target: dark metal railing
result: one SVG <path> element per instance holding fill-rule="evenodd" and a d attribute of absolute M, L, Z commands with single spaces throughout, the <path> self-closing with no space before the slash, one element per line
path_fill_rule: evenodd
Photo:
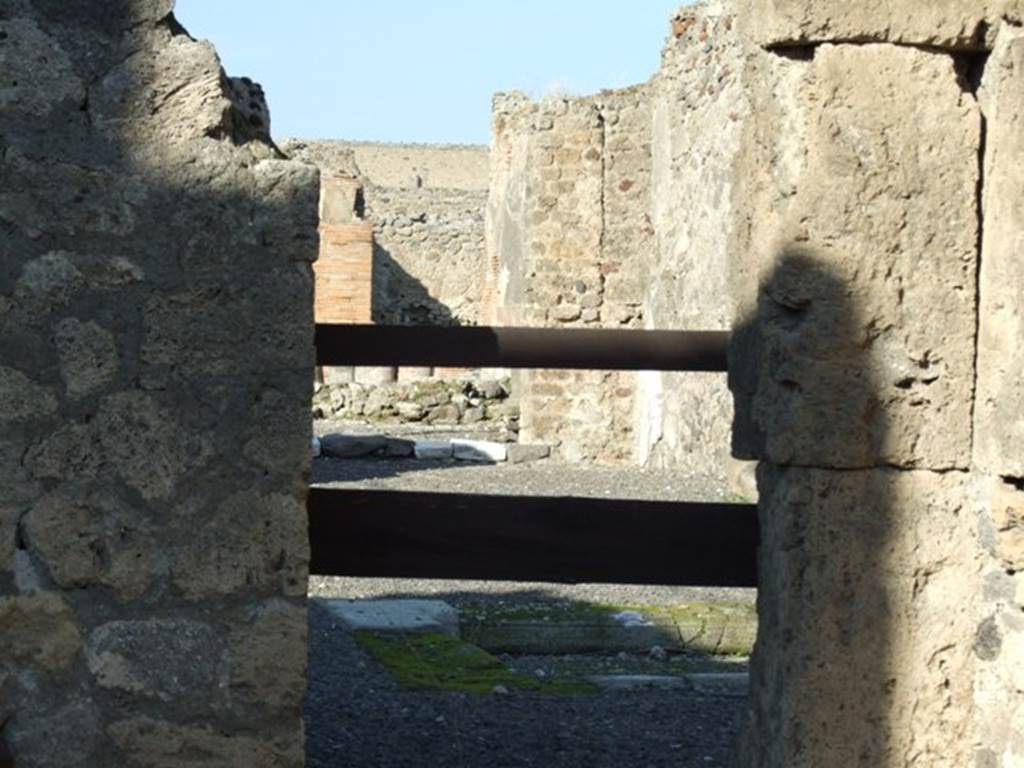
<path fill-rule="evenodd" d="M 559 497 L 476 495 L 312 488 L 308 500 L 311 572 L 322 575 L 685 585 L 756 586 L 756 555 L 759 535 L 756 505 Z M 726 372 L 729 333 L 716 332 L 458 327 L 409 327 L 365 325 L 318 325 L 316 329 L 317 365 L 417 366 Z"/>
<path fill-rule="evenodd" d="M 720 372 L 727 370 L 728 332 L 690 332 L 601 329 L 555 329 L 468 327 L 433 327 L 369 325 L 317 325 L 315 338 L 318 366 L 434 366 L 480 368 L 537 368 L 615 370 L 701 371 Z"/>
<path fill-rule="evenodd" d="M 757 515 L 755 506 L 739 504 L 665 502 L 568 497 L 503 496 L 312 488 L 308 503 L 313 573 L 355 576 L 502 580 L 577 583 L 617 583 L 725 586 L 752 586 L 756 584 Z"/>

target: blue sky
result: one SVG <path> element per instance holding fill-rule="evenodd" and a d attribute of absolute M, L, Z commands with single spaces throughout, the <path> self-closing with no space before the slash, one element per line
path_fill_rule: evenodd
<path fill-rule="evenodd" d="M 290 137 L 450 143 L 487 143 L 491 93 L 519 89 L 535 97 L 558 91 L 580 94 L 644 81 L 656 70 L 672 12 L 682 0 L 529 0 L 315 0 L 177 0 L 176 15 L 194 37 L 212 39 L 230 76 L 246 75 L 261 83 L 268 94 L 274 138 Z"/>

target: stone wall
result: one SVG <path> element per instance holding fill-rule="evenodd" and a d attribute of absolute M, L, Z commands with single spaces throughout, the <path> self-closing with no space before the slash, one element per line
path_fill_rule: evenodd
<path fill-rule="evenodd" d="M 384 324 L 421 325 L 474 325 L 480 323 L 481 281 L 484 259 L 484 215 L 486 199 L 488 151 L 486 147 L 411 145 L 292 140 L 281 145 L 290 156 L 316 164 L 323 172 L 358 179 L 362 186 L 358 213 L 374 226 L 373 321 Z"/>
<path fill-rule="evenodd" d="M 331 141 L 336 149 L 351 153 L 352 159 L 362 176 L 375 186 L 385 188 L 413 189 L 417 188 L 436 189 L 452 189 L 486 192 L 488 177 L 488 153 L 486 145 L 449 145 L 340 141 Z"/>
<path fill-rule="evenodd" d="M 717 2 L 681 8 L 673 20 L 673 32 L 663 51 L 661 69 L 652 81 L 652 172 L 649 208 L 653 238 L 640 244 L 646 255 L 642 271 L 644 327 L 657 329 L 730 330 L 732 323 L 732 288 L 728 274 L 729 239 L 738 222 L 732 194 L 735 183 L 732 166 L 741 143 L 743 123 L 749 111 L 749 101 L 742 84 L 743 54 L 732 6 Z M 686 468 L 704 474 L 728 475 L 732 492 L 753 496 L 752 483 L 729 456 L 732 402 L 723 374 L 644 372 L 639 377 L 638 408 L 638 459 L 645 465 Z"/>
<path fill-rule="evenodd" d="M 743 85 L 752 104 L 734 165 L 733 224 L 729 242 L 737 301 L 731 374 L 737 409 L 735 449 L 740 457 L 760 459 L 761 526 L 759 635 L 754 658 L 749 724 L 738 764 L 778 768 L 842 765 L 1010 768 L 1024 764 L 1024 575 L 1020 572 L 1024 521 L 1020 452 L 1022 300 L 1015 269 L 1024 230 L 1015 201 L 1020 193 L 1022 53 L 1020 27 L 1001 18 L 1016 9 L 956 0 L 911 8 L 831 2 L 739 2 L 745 47 Z"/>
<path fill-rule="evenodd" d="M 498 94 L 494 100 L 491 185 L 488 206 L 488 262 L 485 313 L 497 324 L 542 327 L 634 327 L 640 325 L 643 281 L 637 244 L 649 237 L 643 202 L 649 176 L 649 105 L 643 85 L 632 89 L 579 99 L 546 99 L 535 104 L 520 93 Z M 560 458 L 571 461 L 632 463 L 636 454 L 633 442 L 635 374 L 628 372 L 525 371 L 519 374 L 522 440 L 550 444 Z M 618 217 L 609 228 L 608 206 Z"/>
<path fill-rule="evenodd" d="M 312 368 L 312 261 L 316 254 L 317 173 L 307 165 L 286 161 L 262 138 L 266 132 L 227 98 L 234 91 L 209 44 L 193 41 L 172 17 L 172 0 L 116 0 L 103 4 L 10 0 L 0 6 L 0 367 L 0 732 L 20 768 L 48 766 L 302 766 L 305 752 L 299 708 L 305 691 L 307 544 L 304 501 L 309 459 Z"/>
<path fill-rule="evenodd" d="M 1007 768 L 1024 765 L 1024 349 L 1024 290 L 1020 278 L 1022 247 L 1024 243 L 1024 216 L 1019 203 L 1024 192 L 1024 110 L 1024 35 L 1019 24 L 994 24 L 993 49 L 985 67 L 978 94 L 984 129 L 981 262 L 978 277 L 978 323 L 975 401 L 973 415 L 973 477 L 980 507 L 980 539 L 985 551 L 981 567 L 982 590 L 974 618 L 977 623 L 974 636 L 976 720 L 980 743 L 978 764 Z M 1012 17 L 1024 21 L 1024 6 L 1015 5 Z"/>
<path fill-rule="evenodd" d="M 488 276 L 484 301 L 488 316 L 498 323 L 570 327 L 575 326 L 672 330 L 728 330 L 731 312 L 727 242 L 733 223 L 731 166 L 738 149 L 748 99 L 740 83 L 742 60 L 733 14 L 719 3 L 679 12 L 663 54 L 662 66 L 649 83 L 587 97 L 532 102 L 520 94 L 499 94 L 494 102 L 491 183 L 488 216 Z M 525 438 L 557 445 L 562 458 L 668 467 L 725 480 L 730 466 L 729 437 L 732 409 L 724 374 L 535 372 L 522 374 L 522 425 Z"/>

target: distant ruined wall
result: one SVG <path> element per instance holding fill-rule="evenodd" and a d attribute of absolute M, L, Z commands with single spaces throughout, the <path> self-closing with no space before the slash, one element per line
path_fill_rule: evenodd
<path fill-rule="evenodd" d="M 285 160 L 264 141 L 265 130 L 227 98 L 234 90 L 210 45 L 189 39 L 171 14 L 172 0 L 114 0 L 103 4 L 10 0 L 0 4 L 0 504 L 0 736 L 10 747 L 18 768 L 235 766 L 300 767 L 305 761 L 300 707 L 305 693 L 308 544 L 304 501 L 308 479 L 312 367 L 312 261 L 316 255 L 316 169 Z"/>
<path fill-rule="evenodd" d="M 650 187 L 650 224 L 654 238 L 640 244 L 646 255 L 642 272 L 645 328 L 656 329 L 727 330 L 732 326 L 732 289 L 729 272 L 729 240 L 738 219 L 733 207 L 734 161 L 740 147 L 743 123 L 749 111 L 749 100 L 742 84 L 743 56 L 734 11 L 729 3 L 716 2 L 681 8 L 673 20 L 673 32 L 663 51 L 661 68 L 652 81 L 652 177 Z M 650 466 L 686 468 L 705 475 L 728 476 L 730 491 L 753 496 L 750 477 L 729 457 L 733 404 L 723 374 L 643 372 L 639 378 L 638 413 L 640 462 Z"/>
<path fill-rule="evenodd" d="M 731 374 L 737 409 L 735 449 L 741 457 L 758 459 L 761 527 L 759 634 L 753 662 L 749 723 L 737 763 L 745 768 L 816 768 L 827 765 L 1017 768 L 1024 764 L 1024 467 L 1022 450 L 1024 301 L 1019 275 L 1024 223 L 1020 214 L 1024 64 L 1021 3 L 953 1 L 888 5 L 800 0 L 742 0 L 737 10 L 745 41 L 743 83 L 752 104 L 735 164 L 730 245 L 737 302 Z"/>
<path fill-rule="evenodd" d="M 404 189 L 414 188 L 445 189 L 486 192 L 488 179 L 488 148 L 480 145 L 414 144 L 347 141 L 331 141 L 332 145 L 351 153 L 354 162 L 360 173 L 374 185 L 380 187 Z"/>
<path fill-rule="evenodd" d="M 643 287 L 639 242 L 650 237 L 643 205 L 626 201 L 644 201 L 649 173 L 649 109 L 644 86 L 580 99 L 547 99 L 534 103 L 521 94 L 498 94 L 494 100 L 491 185 L 488 206 L 488 262 L 485 312 L 498 324 L 543 327 L 635 327 L 641 323 Z M 635 374 L 627 372 L 526 371 L 518 375 L 522 410 L 521 437 L 525 442 L 547 442 L 563 460 L 632 463 L 636 455 L 634 443 Z M 621 216 L 610 228 L 606 205 Z"/>
<path fill-rule="evenodd" d="M 741 84 L 742 60 L 733 14 L 719 4 L 681 10 L 658 73 L 646 84 L 584 97 L 531 102 L 522 94 L 499 94 L 494 101 L 491 182 L 488 215 L 488 276 L 484 301 L 488 316 L 501 323 L 546 326 L 625 327 L 665 330 L 724 330 L 730 327 L 732 305 L 727 246 L 732 221 L 732 168 L 748 106 Z M 723 374 L 530 372 L 521 375 L 523 438 L 552 443 L 562 458 L 676 468 L 725 481 L 731 464 L 729 445 L 732 405 Z"/>
<path fill-rule="evenodd" d="M 362 185 L 362 216 L 374 226 L 373 321 L 378 323 L 408 325 L 478 325 L 482 295 L 481 277 L 484 261 L 484 218 L 488 173 L 487 147 L 381 144 L 350 142 L 290 140 L 281 145 L 290 156 L 313 163 L 325 172 L 358 178 Z"/>

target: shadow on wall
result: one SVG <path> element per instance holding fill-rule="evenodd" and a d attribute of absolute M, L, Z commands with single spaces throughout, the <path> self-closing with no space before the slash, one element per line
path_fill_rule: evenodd
<path fill-rule="evenodd" d="M 430 326 L 457 326 L 461 324 L 459 319 L 455 317 L 448 306 L 432 296 L 422 282 L 403 268 L 394 258 L 389 250 L 375 240 L 373 245 L 371 314 L 373 323 L 391 325 Z"/>
<path fill-rule="evenodd" d="M 305 165 L 283 162 L 227 101 L 213 48 L 189 39 L 162 3 L 111 0 L 99 14 L 93 2 L 0 3 L 0 53 L 18 78 L 0 103 L 0 168 L 6 198 L 0 250 L 0 303 L 4 303 L 0 359 L 44 393 L 30 410 L 0 413 L 0 456 L 18 456 L 21 461 L 0 461 L 0 596 L 14 596 L 29 616 L 50 617 L 6 624 L 2 646 L 4 686 L 0 727 L 19 765 L 169 764 L 201 752 L 220 763 L 302 765 L 300 709 L 305 685 L 305 598 L 308 551 L 303 503 L 309 460 L 309 404 L 313 365 L 312 275 L 308 263 L 316 257 L 316 172 Z M 40 634 L 74 639 L 65 656 L 37 652 Z M 32 591 L 12 577 L 6 558 L 16 524 L 19 572 L 31 575 Z M 120 674 L 110 679 L 96 663 L 116 647 Z"/>
<path fill-rule="evenodd" d="M 740 744 L 738 765 L 744 768 L 892 765 L 893 690 L 897 680 L 894 659 L 894 615 L 902 601 L 891 577 L 895 533 L 892 471 L 871 468 L 886 437 L 887 423 L 870 363 L 861 314 L 846 280 L 810 251 L 792 248 L 779 255 L 776 269 L 761 284 L 756 312 L 735 330 L 729 381 L 737 403 L 733 451 L 737 457 L 759 459 L 761 547 L 759 552 L 758 639 L 752 662 L 752 689 L 745 735 Z"/>

